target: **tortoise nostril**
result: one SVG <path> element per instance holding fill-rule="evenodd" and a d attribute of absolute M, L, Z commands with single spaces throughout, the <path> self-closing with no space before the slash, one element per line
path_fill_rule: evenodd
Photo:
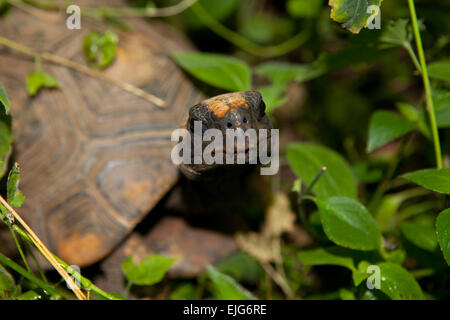
<path fill-rule="evenodd" d="M 243 119 L 243 123 L 247 123 L 247 118 L 245 116 Z"/>
<path fill-rule="evenodd" d="M 233 124 L 231 122 L 227 122 L 227 126 L 228 128 L 232 128 Z"/>

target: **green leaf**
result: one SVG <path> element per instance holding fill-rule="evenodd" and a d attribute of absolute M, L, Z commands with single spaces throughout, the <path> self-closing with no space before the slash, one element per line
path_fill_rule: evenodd
<path fill-rule="evenodd" d="M 379 263 L 381 280 L 380 282 L 381 286 L 380 290 L 390 298 L 394 300 L 420 300 L 425 299 L 421 288 L 417 282 L 411 274 L 407 270 L 400 266 L 400 265 L 388 262 Z"/>
<path fill-rule="evenodd" d="M 43 299 L 42 294 L 39 293 L 33 290 L 30 290 L 16 297 L 17 300 L 41 300 Z"/>
<path fill-rule="evenodd" d="M 411 34 L 408 29 L 408 19 L 399 19 L 395 21 L 391 21 L 383 30 L 383 34 L 380 36 L 380 41 L 398 46 L 402 46 L 409 43 L 411 39 Z"/>
<path fill-rule="evenodd" d="M 15 207 L 20 207 L 23 203 L 25 199 L 24 195 L 22 193 L 19 189 L 20 171 L 19 164 L 15 163 L 9 173 L 7 183 L 7 199 L 8 203 Z"/>
<path fill-rule="evenodd" d="M 122 270 L 128 281 L 134 284 L 141 285 L 152 285 L 162 280 L 164 276 L 176 259 L 168 257 L 157 255 L 150 255 L 143 260 L 137 266 L 133 262 L 133 257 L 128 257 L 122 264 Z"/>
<path fill-rule="evenodd" d="M 356 300 L 355 294 L 351 291 L 346 289 L 340 289 L 339 291 L 339 295 L 342 301 L 343 300 Z"/>
<path fill-rule="evenodd" d="M 301 263 L 305 265 L 332 265 L 341 266 L 349 269 L 353 271 L 356 270 L 354 263 L 353 257 L 350 250 L 340 247 L 332 246 L 334 247 L 320 248 L 306 251 L 302 251 L 298 253 L 298 258 Z"/>
<path fill-rule="evenodd" d="M 387 111 L 376 111 L 372 116 L 370 120 L 369 129 L 369 136 L 368 140 L 367 151 L 370 152 L 379 147 L 391 141 L 412 131 L 417 127 L 416 123 L 405 119 L 393 112 Z"/>
<path fill-rule="evenodd" d="M 4 109 L 6 113 L 8 113 L 10 108 L 10 100 L 9 100 L 5 90 L 2 84 L 0 82 L 0 104 Z"/>
<path fill-rule="evenodd" d="M 207 11 L 210 16 L 219 21 L 223 21 L 229 17 L 235 11 L 239 4 L 239 0 L 198 0 L 198 4 L 206 11 Z M 184 19 L 190 28 L 194 29 L 198 29 L 205 26 L 198 18 L 196 14 L 189 8 L 181 14 Z"/>
<path fill-rule="evenodd" d="M 446 168 L 442 169 L 425 169 L 404 174 L 402 177 L 407 179 L 423 187 L 437 192 L 446 194 L 450 194 L 450 168 Z"/>
<path fill-rule="evenodd" d="M 334 20 L 339 23 L 345 28 L 353 33 L 359 33 L 362 28 L 365 27 L 367 20 L 372 13 L 367 13 L 367 10 L 370 5 L 376 5 L 380 7 L 382 0 L 332 0 L 328 3 L 331 7 L 331 12 L 330 17 Z"/>
<path fill-rule="evenodd" d="M 26 83 L 27 91 L 31 97 L 32 96 L 36 95 L 42 88 L 59 88 L 59 84 L 56 79 L 51 76 L 50 74 L 42 72 L 43 71 L 36 71 L 28 74 L 26 79 Z"/>
<path fill-rule="evenodd" d="M 102 69 L 106 68 L 107 66 L 111 64 L 115 57 L 118 38 L 116 34 L 113 31 L 109 30 L 102 34 L 97 31 L 92 31 L 84 38 L 83 45 L 83 51 L 86 58 L 89 61 L 97 68 Z"/>
<path fill-rule="evenodd" d="M 216 265 L 214 266 L 218 271 L 226 274 L 236 279 L 239 283 L 243 283 L 253 285 L 257 285 L 261 278 L 264 276 L 265 272 L 259 263 L 251 256 L 245 252 L 241 251 L 238 251 Z"/>
<path fill-rule="evenodd" d="M 445 81 L 450 82 L 450 61 L 439 61 L 431 63 L 427 66 L 429 76 L 432 78 Z"/>
<path fill-rule="evenodd" d="M 352 249 L 368 251 L 380 248 L 382 240 L 382 235 L 375 220 L 365 207 L 357 201 L 353 199 L 342 197 L 331 197 L 324 201 L 314 197 L 313 200 L 319 208 L 319 212 L 324 231 L 329 239 L 338 245 Z"/>
<path fill-rule="evenodd" d="M 5 296 L 9 297 L 14 291 L 15 287 L 15 283 L 14 279 L 8 271 L 1 265 L 0 266 L 0 297 Z"/>
<path fill-rule="evenodd" d="M 206 274 L 208 278 L 212 281 L 212 291 L 215 299 L 220 300 L 252 300 L 256 299 L 250 292 L 245 289 L 240 285 L 232 278 L 220 272 L 209 264 L 206 268 Z"/>
<path fill-rule="evenodd" d="M 306 143 L 297 143 L 288 145 L 287 152 L 288 161 L 292 169 L 298 177 L 302 179 L 306 184 L 310 184 L 325 165 L 327 169 L 313 188 L 313 192 L 320 198 L 325 199 L 334 196 L 344 196 L 352 198 L 356 198 L 357 194 L 357 185 L 351 169 L 345 160 L 339 154 L 332 150 L 322 146 Z"/>
<path fill-rule="evenodd" d="M 440 213 L 436 220 L 436 232 L 440 246 L 447 264 L 450 265 L 450 208 L 445 210 Z"/>
<path fill-rule="evenodd" d="M 408 120 L 413 122 L 417 122 L 419 119 L 418 110 L 408 103 L 400 102 L 396 104 L 396 106 L 399 112 Z"/>
<path fill-rule="evenodd" d="M 323 2 L 322 0 L 289 0 L 286 5 L 286 10 L 292 17 L 297 18 L 312 18 L 318 15 L 322 6 Z"/>
<path fill-rule="evenodd" d="M 355 286 L 359 286 L 363 281 L 367 279 L 370 275 L 367 271 L 368 267 L 372 264 L 367 261 L 364 260 L 359 262 L 356 270 L 353 270 L 352 275 L 353 282 Z"/>
<path fill-rule="evenodd" d="M 399 225 L 402 232 L 406 239 L 407 239 L 415 245 L 420 248 L 430 251 L 435 251 L 437 244 L 437 239 L 435 233 L 433 229 L 427 226 L 418 223 L 412 222 L 404 222 Z"/>
<path fill-rule="evenodd" d="M 446 127 L 450 127 L 450 90 L 433 89 L 433 99 L 435 107 L 436 119 L 437 124 L 439 128 Z"/>
<path fill-rule="evenodd" d="M 223 89 L 233 91 L 246 91 L 251 89 L 251 71 L 248 65 L 242 61 L 225 55 L 206 53 L 187 52 L 185 53 L 178 52 L 180 53 L 173 53 L 172 55 L 176 62 L 184 69 L 195 77 L 205 82 L 210 85 Z"/>
<path fill-rule="evenodd" d="M 197 290 L 195 286 L 193 284 L 189 283 L 185 283 L 176 287 L 170 294 L 169 300 L 195 300 L 196 298 L 196 294 Z"/>
<path fill-rule="evenodd" d="M 3 177 L 6 171 L 9 157 L 11 153 L 13 140 L 12 133 L 12 116 L 3 111 L 0 111 L 0 177 Z"/>

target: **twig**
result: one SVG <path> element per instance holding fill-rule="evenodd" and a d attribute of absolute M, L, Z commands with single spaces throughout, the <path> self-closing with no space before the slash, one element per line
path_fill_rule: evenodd
<path fill-rule="evenodd" d="M 33 49 L 8 39 L 4 37 L 0 36 L 0 43 L 7 47 L 33 57 L 38 57 L 49 62 L 67 67 L 86 74 L 93 77 L 98 78 L 115 85 L 129 92 L 145 99 L 153 103 L 159 107 L 165 107 L 165 101 L 141 89 L 130 84 L 111 77 L 99 71 L 95 70 L 83 65 L 81 65 L 70 60 L 47 52 L 40 53 Z"/>
<path fill-rule="evenodd" d="M 261 265 L 263 268 L 267 273 L 278 285 L 289 299 L 293 299 L 295 296 L 291 289 L 283 277 L 267 262 L 261 262 Z"/>
<path fill-rule="evenodd" d="M 240 48 L 258 57 L 267 58 L 275 57 L 284 55 L 294 50 L 304 44 L 309 39 L 311 31 L 309 26 L 291 38 L 277 45 L 269 46 L 261 46 L 243 37 L 239 34 L 229 29 L 223 25 L 213 17 L 198 3 L 191 8 L 199 20 L 212 30 L 214 32 L 223 38 Z"/>
<path fill-rule="evenodd" d="M 427 112 L 429 116 L 430 123 L 433 139 L 436 160 L 436 164 L 437 168 L 442 168 L 442 159 L 440 143 L 438 129 L 435 114 L 434 107 L 430 82 L 428 75 L 427 67 L 420 34 L 417 19 L 414 3 L 414 0 L 408 0 L 413 29 L 422 72 L 422 77 L 426 95 Z"/>
<path fill-rule="evenodd" d="M 174 5 L 169 7 L 159 8 L 103 8 L 92 8 L 82 7 L 80 12 L 93 17 L 101 16 L 105 11 L 110 14 L 117 17 L 166 17 L 176 15 L 182 12 L 187 9 L 194 4 L 198 0 L 184 0 Z"/>
<path fill-rule="evenodd" d="M 58 272 L 69 285 L 78 299 L 82 300 L 86 299 L 85 295 L 68 274 L 60 265 L 56 260 L 53 255 L 46 247 L 41 241 L 30 227 L 26 223 L 21 217 L 7 202 L 1 195 L 0 197 L 0 201 L 3 206 L 9 211 L 25 230 L 28 234 L 34 244 L 44 256 L 50 263 Z"/>

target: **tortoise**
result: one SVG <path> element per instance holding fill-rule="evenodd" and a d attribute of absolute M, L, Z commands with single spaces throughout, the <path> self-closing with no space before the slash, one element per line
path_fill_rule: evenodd
<path fill-rule="evenodd" d="M 45 90 L 30 99 L 25 92 L 24 79 L 33 69 L 33 60 L 4 48 L 0 49 L 0 79 L 11 98 L 15 149 L 14 159 L 21 165 L 21 188 L 27 199 L 19 211 L 50 249 L 68 263 L 82 267 L 93 264 L 105 257 L 123 241 L 155 206 L 166 196 L 170 208 L 189 208 L 189 211 L 200 211 L 206 207 L 215 210 L 229 203 L 232 195 L 246 192 L 245 176 L 253 172 L 255 165 L 229 166 L 182 166 L 187 178 L 180 178 L 180 171 L 171 161 L 171 134 L 175 128 L 190 126 L 193 120 L 201 120 L 204 126 L 219 128 L 240 127 L 271 128 L 270 121 L 264 111 L 265 106 L 260 94 L 254 91 L 231 93 L 204 100 L 204 96 L 170 58 L 170 51 L 192 50 L 191 45 L 181 36 L 160 21 L 147 22 L 137 19 L 129 19 L 134 28 L 132 32 L 119 32 L 119 43 L 115 62 L 103 72 L 141 88 L 164 100 L 166 106 L 161 108 L 141 98 L 103 81 L 58 65 L 44 64 L 45 69 L 60 82 L 61 90 Z M 80 49 L 85 35 L 92 29 L 102 30 L 103 26 L 83 20 L 81 30 L 69 30 L 65 28 L 65 16 L 43 21 L 19 10 L 13 10 L 8 18 L 0 20 L 0 28 L 4 36 L 41 51 L 51 52 L 81 64 L 85 63 Z M 229 218 L 215 214 L 213 218 L 200 218 L 207 225 L 216 221 L 220 224 Z M 176 184 L 180 192 L 173 191 L 172 196 L 167 198 L 167 194 Z M 215 237 L 209 235 L 201 238 L 208 242 Z M 164 232 L 170 232 L 166 220 Z M 228 242 L 229 251 L 235 248 Z M 180 200 L 180 194 L 189 204 Z M 192 172 L 197 178 L 192 181 Z M 182 229 L 178 220 L 177 229 Z"/>

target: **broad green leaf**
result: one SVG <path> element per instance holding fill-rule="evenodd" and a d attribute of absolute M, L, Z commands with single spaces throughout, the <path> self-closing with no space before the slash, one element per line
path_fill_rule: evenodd
<path fill-rule="evenodd" d="M 14 292 L 15 288 L 15 283 L 14 279 L 8 271 L 1 265 L 0 266 L 0 298 L 3 296 L 9 296 Z"/>
<path fill-rule="evenodd" d="M 357 269 L 353 270 L 352 275 L 353 282 L 355 286 L 359 286 L 363 281 L 367 279 L 370 275 L 367 271 L 369 266 L 372 264 L 367 261 L 363 260 L 358 263 Z"/>
<path fill-rule="evenodd" d="M 115 56 L 118 39 L 117 35 L 113 31 L 109 30 L 102 34 L 97 31 L 92 31 L 84 38 L 83 45 L 83 51 L 86 58 L 89 62 L 93 63 L 94 67 L 101 69 L 106 68 L 114 60 Z"/>
<path fill-rule="evenodd" d="M 122 264 L 122 270 L 128 281 L 134 284 L 141 285 L 152 285 L 162 280 L 164 276 L 176 259 L 168 257 L 157 255 L 150 255 L 143 260 L 137 265 L 133 263 L 133 257 L 128 257 Z"/>
<path fill-rule="evenodd" d="M 332 0 L 328 2 L 331 7 L 331 12 L 330 17 L 334 20 L 339 23 L 345 28 L 353 33 L 359 33 L 362 28 L 366 25 L 368 19 L 372 14 L 367 12 L 370 5 L 375 5 L 380 7 L 382 0 Z"/>
<path fill-rule="evenodd" d="M 383 171 L 381 168 L 377 167 L 371 167 L 370 163 L 366 162 L 362 162 L 357 164 L 353 167 L 353 171 L 357 179 L 362 182 L 369 183 L 373 183 L 377 182 L 381 179 L 383 175 Z"/>
<path fill-rule="evenodd" d="M 5 90 L 2 84 L 0 82 L 0 104 L 4 109 L 6 113 L 8 113 L 10 108 L 10 100 L 9 100 Z"/>
<path fill-rule="evenodd" d="M 286 10 L 292 17 L 297 18 L 312 18 L 318 15 L 322 6 L 323 2 L 322 0 L 289 0 L 286 4 Z"/>
<path fill-rule="evenodd" d="M 439 61 L 431 63 L 427 66 L 429 76 L 432 78 L 445 81 L 450 82 L 450 61 Z"/>
<path fill-rule="evenodd" d="M 393 300 L 420 300 L 425 299 L 421 288 L 417 282 L 411 274 L 407 270 L 400 266 L 400 265 L 388 262 L 379 263 L 381 280 L 380 282 L 381 286 L 380 290 L 390 298 Z"/>
<path fill-rule="evenodd" d="M 317 198 L 312 198 L 318 207 L 321 220 L 324 231 L 329 239 L 338 245 L 352 249 L 361 250 L 374 250 L 380 248 L 382 240 L 382 235 L 375 220 L 365 207 L 356 200 L 344 197 L 332 197 L 325 200 L 321 200 Z"/>
<path fill-rule="evenodd" d="M 323 174 L 312 190 L 319 198 L 325 199 L 334 196 L 344 196 L 352 198 L 356 198 L 357 194 L 357 185 L 351 169 L 345 160 L 337 152 L 322 146 L 306 143 L 297 143 L 288 145 L 287 152 L 288 161 L 292 169 L 298 177 L 302 179 L 305 183 L 309 185 L 325 165 L 327 169 Z"/>
<path fill-rule="evenodd" d="M 170 294 L 169 299 L 172 300 L 195 300 L 196 296 L 197 289 L 196 288 L 193 284 L 189 283 L 185 283 L 176 287 Z"/>
<path fill-rule="evenodd" d="M 413 122 L 417 122 L 419 120 L 418 111 L 418 110 L 411 105 L 407 103 L 400 102 L 396 104 L 396 106 L 399 112 L 408 120 Z"/>
<path fill-rule="evenodd" d="M 8 203 L 15 207 L 20 207 L 23 203 L 25 199 L 24 195 L 22 193 L 19 189 L 20 172 L 19 165 L 15 163 L 9 173 L 7 183 L 7 199 Z"/>
<path fill-rule="evenodd" d="M 223 89 L 233 91 L 246 91 L 251 89 L 251 71 L 249 67 L 245 62 L 229 56 L 219 54 L 191 52 L 180 53 L 173 53 L 172 55 L 176 62 L 184 69 L 195 77 L 213 86 Z"/>
<path fill-rule="evenodd" d="M 399 46 L 408 45 L 411 39 L 411 34 L 408 29 L 408 19 L 399 19 L 395 21 L 392 21 L 384 28 L 381 36 L 380 37 L 380 41 L 391 44 Z"/>
<path fill-rule="evenodd" d="M 256 299 L 250 292 L 245 289 L 231 277 L 224 274 L 220 272 L 212 266 L 208 265 L 206 268 L 206 274 L 208 278 L 212 281 L 212 291 L 215 299 L 220 300 L 251 300 Z"/>
<path fill-rule="evenodd" d="M 43 88 L 48 88 L 50 89 L 55 88 L 59 88 L 59 84 L 56 79 L 51 76 L 50 74 L 40 71 L 36 71 L 28 74 L 26 79 L 26 83 L 27 91 L 30 96 L 34 96 L 35 95 Z"/>
<path fill-rule="evenodd" d="M 450 90 L 445 90 L 433 89 L 433 99 L 435 107 L 436 120 L 438 127 L 442 128 L 443 127 L 450 127 Z"/>
<path fill-rule="evenodd" d="M 351 291 L 346 289 L 340 289 L 339 291 L 339 295 L 342 301 L 343 300 L 356 300 L 355 294 Z"/>
<path fill-rule="evenodd" d="M 400 228 L 402 232 L 406 239 L 407 239 L 415 245 L 423 249 L 430 251 L 434 251 L 438 243 L 436 237 L 435 233 L 433 229 L 427 226 L 418 223 L 412 222 L 404 222 L 400 224 Z"/>
<path fill-rule="evenodd" d="M 4 111 L 0 111 L 0 177 L 3 177 L 6 171 L 9 157 L 11 153 L 13 140 L 12 133 L 12 119 L 11 115 L 5 113 Z"/>
<path fill-rule="evenodd" d="M 442 251 L 445 259 L 450 266 L 450 208 L 445 210 L 440 213 L 436 220 L 436 232 L 439 242 Z"/>
<path fill-rule="evenodd" d="M 298 253 L 298 258 L 301 263 L 305 265 L 332 265 L 341 266 L 349 269 L 353 271 L 356 270 L 353 257 L 350 250 L 340 247 L 330 247 L 326 248 L 320 248 L 306 251 L 302 251 Z"/>
<path fill-rule="evenodd" d="M 379 147 L 391 141 L 412 131 L 417 127 L 416 123 L 405 119 L 393 112 L 387 111 L 376 111 L 372 116 L 370 120 L 369 129 L 369 134 L 367 147 L 367 151 L 370 152 Z"/>
<path fill-rule="evenodd" d="M 238 251 L 216 265 L 214 266 L 218 271 L 228 275 L 236 279 L 239 283 L 243 283 L 253 285 L 257 285 L 261 278 L 264 276 L 265 272 L 259 263 L 251 256 L 247 253 L 242 251 Z"/>
<path fill-rule="evenodd" d="M 411 172 L 401 176 L 427 189 L 433 190 L 433 191 L 446 194 L 450 194 L 450 168 L 446 168 L 442 169 L 427 169 Z"/>

